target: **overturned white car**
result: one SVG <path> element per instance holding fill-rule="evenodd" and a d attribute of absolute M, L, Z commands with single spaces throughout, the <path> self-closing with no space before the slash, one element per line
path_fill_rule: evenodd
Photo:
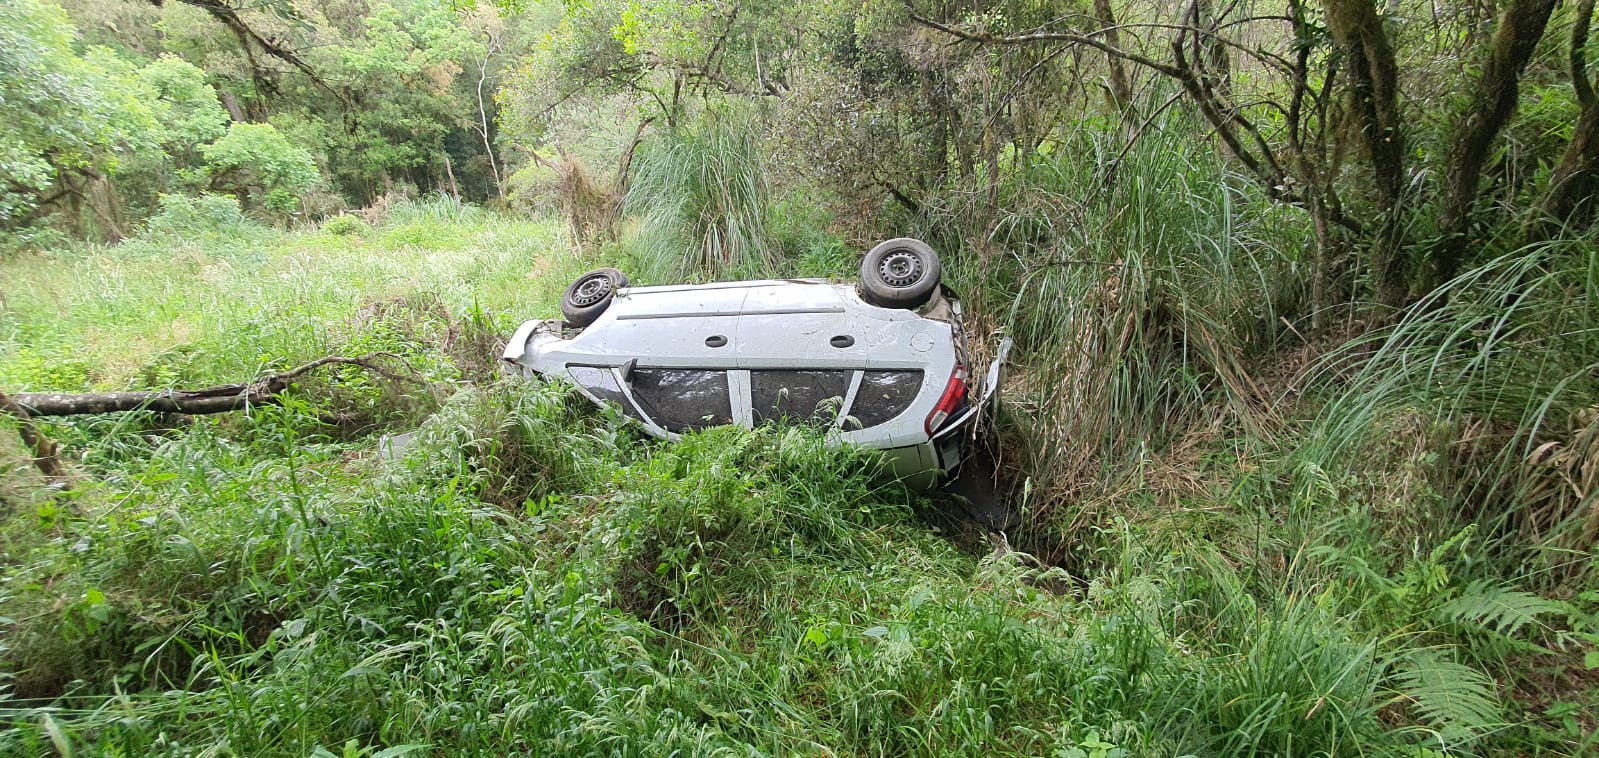
<path fill-rule="evenodd" d="M 840 441 L 884 450 L 897 474 L 926 485 L 959 468 L 972 424 L 991 402 L 1009 343 L 1003 341 L 994 361 L 974 388 L 958 300 L 940 285 L 938 256 L 926 243 L 906 238 L 885 241 L 866 254 L 859 284 L 815 280 L 763 280 L 675 286 L 629 287 L 626 276 L 612 268 L 585 273 L 568 288 L 561 303 L 564 320 L 527 321 L 511 337 L 503 358 L 526 374 L 567 379 L 596 404 L 615 406 L 653 435 L 671 440 L 684 431 L 725 424 L 799 423 L 826 429 Z"/>

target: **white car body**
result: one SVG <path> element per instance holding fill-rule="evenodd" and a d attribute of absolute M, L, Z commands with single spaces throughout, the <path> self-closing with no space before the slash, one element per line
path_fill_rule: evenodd
<path fill-rule="evenodd" d="M 503 358 L 526 373 L 566 379 L 596 404 L 616 404 L 654 436 L 675 440 L 685 429 L 727 423 L 748 427 L 791 413 L 827 427 L 831 439 L 886 451 L 897 473 L 912 478 L 959 467 L 965 429 L 992 396 L 1008 340 L 976 393 L 964 390 L 968 369 L 958 301 L 938 295 L 918 311 L 878 307 L 862 301 L 854 285 L 818 280 L 762 280 L 698 285 L 619 288 L 609 306 L 594 322 L 579 330 L 565 329 L 559 320 L 527 321 L 512 335 Z M 959 406 L 934 416 L 957 374 L 964 384 Z M 819 397 L 829 397 L 835 410 L 824 418 L 812 408 L 784 406 L 792 398 L 802 406 Z M 912 375 L 920 372 L 919 384 L 912 390 Z"/>

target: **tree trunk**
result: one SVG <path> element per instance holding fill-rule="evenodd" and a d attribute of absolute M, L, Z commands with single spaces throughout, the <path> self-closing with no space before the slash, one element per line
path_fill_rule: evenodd
<path fill-rule="evenodd" d="M 1195 35 L 1196 44 L 1200 47 L 1195 58 L 1202 61 L 1200 68 L 1204 73 L 1207 86 L 1217 93 L 1219 99 L 1232 101 L 1231 57 L 1227 46 L 1220 35 L 1221 18 L 1217 18 L 1209 0 L 1200 0 L 1194 4 L 1194 25 L 1207 33 Z"/>
<path fill-rule="evenodd" d="M 1586 70 L 1586 48 L 1595 0 L 1580 0 L 1575 11 L 1569 52 L 1571 83 L 1581 109 L 1570 141 L 1550 180 L 1550 188 L 1542 204 L 1542 218 L 1535 222 L 1527 235 L 1530 242 L 1546 239 L 1556 233 L 1561 225 L 1584 226 L 1594 215 L 1593 194 L 1599 190 L 1599 98 Z"/>
<path fill-rule="evenodd" d="M 1482 170 L 1490 156 L 1494 142 L 1516 111 L 1520 78 L 1544 33 L 1556 0 L 1512 0 L 1505 10 L 1493 38 L 1469 107 L 1457 123 L 1446 164 L 1442 202 L 1439 214 L 1440 240 L 1431 253 L 1429 285 L 1437 285 L 1457 274 L 1466 247 L 1481 182 Z"/>
<path fill-rule="evenodd" d="M 55 479 L 63 478 L 67 473 L 59 462 L 57 445 L 38 430 L 31 420 L 31 414 L 18 405 L 15 401 L 4 392 L 0 390 L 0 412 L 14 418 L 18 426 L 19 435 L 25 445 L 29 447 L 33 454 L 32 462 L 45 476 Z"/>
<path fill-rule="evenodd" d="M 219 90 L 220 99 L 222 104 L 229 114 L 232 120 L 236 122 L 244 122 L 248 120 L 246 114 L 239 104 L 235 95 L 227 90 Z"/>
<path fill-rule="evenodd" d="M 118 242 L 126 236 L 120 223 L 120 210 L 114 188 L 107 176 L 91 173 L 86 184 L 86 198 L 93 214 L 100 222 L 103 227 L 101 237 L 108 242 Z"/>
<path fill-rule="evenodd" d="M 488 78 L 487 70 L 494 47 L 486 48 L 484 57 L 480 65 L 480 75 L 476 87 L 476 91 L 479 114 L 479 131 L 487 154 L 496 191 L 502 210 L 507 204 L 505 186 L 500 170 L 499 163 L 495 154 L 491 138 L 491 122 L 487 109 L 483 89 Z M 452 187 L 454 184 L 453 173 L 451 177 Z"/>
<path fill-rule="evenodd" d="M 197 391 L 74 393 L 35 393 L 14 395 L 13 401 L 31 416 L 65 416 L 123 412 L 142 410 L 154 412 L 202 415 L 242 410 L 252 406 L 275 404 L 274 391 L 261 390 L 256 391 L 245 385 L 231 385 Z"/>
<path fill-rule="evenodd" d="M 1124 113 L 1131 107 L 1133 98 L 1132 86 L 1124 62 L 1121 57 L 1107 53 L 1109 104 L 1116 113 Z M 1109 0 L 1094 0 L 1094 8 L 1097 21 L 1105 31 L 1103 37 L 1110 46 L 1119 50 L 1122 46 L 1119 27 Z"/>
<path fill-rule="evenodd" d="M 1342 50 L 1350 82 L 1350 109 L 1360 121 L 1361 131 L 1373 176 L 1377 209 L 1382 217 L 1373 251 L 1373 263 L 1379 300 L 1390 305 L 1399 305 L 1407 298 L 1408 286 L 1400 255 L 1404 242 L 1399 210 L 1405 175 L 1403 130 L 1400 116 L 1396 61 L 1392 45 L 1371 0 L 1324 0 L 1329 30 Z"/>
<path fill-rule="evenodd" d="M 444 166 L 452 197 L 458 200 L 460 199 L 460 194 L 450 157 L 447 151 L 442 153 Z M 497 172 L 496 174 L 496 183 L 498 184 Z"/>
<path fill-rule="evenodd" d="M 1583 227 L 1594 217 L 1595 195 L 1599 190 L 1599 102 L 1591 102 L 1583 105 L 1571 139 L 1561 160 L 1552 175 L 1550 189 L 1543 203 L 1543 212 L 1551 225 L 1542 237 L 1547 238 L 1561 225 Z"/>
<path fill-rule="evenodd" d="M 20 418 L 47 416 L 65 416 L 134 411 L 138 410 L 195 415 L 210 414 L 241 410 L 254 406 L 276 404 L 277 398 L 294 380 L 316 369 L 329 365 L 354 365 L 393 380 L 426 383 L 418 377 L 395 373 L 376 364 L 373 360 L 379 357 L 394 357 L 384 353 L 371 353 L 358 357 L 324 357 L 282 373 L 272 374 L 252 382 L 217 386 L 193 391 L 175 390 L 135 392 L 77 393 L 27 393 L 10 396 L 8 404 L 0 403 L 0 409 Z"/>

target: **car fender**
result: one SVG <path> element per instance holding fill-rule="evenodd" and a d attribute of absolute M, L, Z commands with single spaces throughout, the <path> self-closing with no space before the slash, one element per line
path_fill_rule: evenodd
<path fill-rule="evenodd" d="M 523 322 L 509 339 L 502 357 L 506 361 L 515 363 L 524 356 L 529 339 L 534 329 L 542 322 L 535 320 Z"/>

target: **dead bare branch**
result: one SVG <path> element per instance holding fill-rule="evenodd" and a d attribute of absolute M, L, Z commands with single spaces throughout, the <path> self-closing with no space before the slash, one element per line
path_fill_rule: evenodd
<path fill-rule="evenodd" d="M 318 369 L 331 365 L 347 365 L 356 366 L 393 381 L 432 386 L 413 371 L 408 374 L 393 371 L 375 362 L 380 358 L 404 360 L 390 353 L 369 353 L 358 357 L 328 356 L 289 370 L 269 375 L 250 382 L 216 386 L 192 391 L 176 390 L 132 392 L 78 393 L 29 393 L 13 395 L 10 402 L 27 417 L 80 415 L 134 411 L 138 410 L 195 415 L 220 413 L 246 409 L 253 406 L 276 404 L 278 396 L 296 380 Z"/>

